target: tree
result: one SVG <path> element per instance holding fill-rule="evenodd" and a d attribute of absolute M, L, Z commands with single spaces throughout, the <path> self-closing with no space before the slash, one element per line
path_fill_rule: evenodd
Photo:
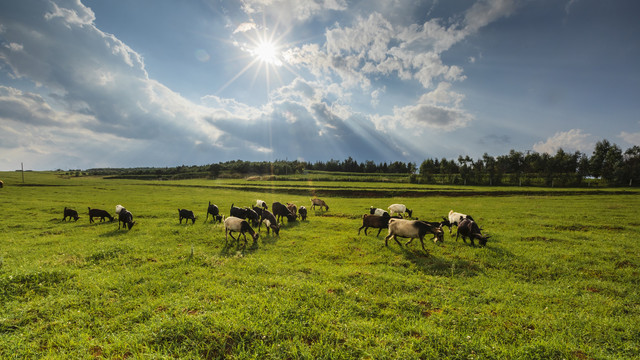
<path fill-rule="evenodd" d="M 617 179 L 623 175 L 622 172 L 623 158 L 621 149 L 616 144 L 611 144 L 608 140 L 604 139 L 603 141 L 597 142 L 592 156 L 590 160 L 590 171 L 595 177 L 599 177 L 605 180 L 609 184 L 615 184 Z"/>
<path fill-rule="evenodd" d="M 624 154 L 624 160 L 623 164 L 625 176 L 625 180 L 628 179 L 629 186 L 636 185 L 640 184 L 640 146 L 635 145 L 631 148 L 627 149 Z"/>

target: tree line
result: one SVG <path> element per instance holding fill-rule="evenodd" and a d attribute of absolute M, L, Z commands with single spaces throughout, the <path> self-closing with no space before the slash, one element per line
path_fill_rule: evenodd
<path fill-rule="evenodd" d="M 235 160 L 204 165 L 199 165 L 158 168 L 139 168 L 117 169 L 112 168 L 88 169 L 87 173 L 94 175 L 134 178 L 158 178 L 173 179 L 196 178 L 238 178 L 250 175 L 273 175 L 281 177 L 289 175 L 302 174 L 310 170 L 317 171 L 386 174 L 406 174 L 408 180 L 414 183 L 437 184 L 544 186 L 583 186 L 593 183 L 609 186 L 638 186 L 640 182 L 640 146 L 634 146 L 623 152 L 619 146 L 605 139 L 597 143 L 591 156 L 579 151 L 569 152 L 560 149 L 554 154 L 512 150 L 507 154 L 494 157 L 485 153 L 481 158 L 473 159 L 468 156 L 460 156 L 456 159 L 436 158 L 425 159 L 419 166 L 412 162 L 405 163 L 400 161 L 376 163 L 370 160 L 359 162 L 350 157 L 341 161 L 332 159 L 328 161 L 307 162 L 298 160 L 252 161 Z"/>

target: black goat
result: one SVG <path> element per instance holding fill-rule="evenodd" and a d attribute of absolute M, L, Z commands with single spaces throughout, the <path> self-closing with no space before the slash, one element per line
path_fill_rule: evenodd
<path fill-rule="evenodd" d="M 273 202 L 275 203 L 272 203 L 272 211 L 276 218 L 280 222 L 282 222 L 282 217 L 286 217 L 289 223 L 296 220 L 296 216 L 293 214 L 291 212 L 287 207 L 281 203 L 277 202 Z"/>
<path fill-rule="evenodd" d="M 78 214 L 76 210 L 65 207 L 64 209 L 63 216 L 63 221 L 65 221 L 67 217 L 69 217 L 69 221 L 73 218 L 76 222 L 79 218 Z"/>
<path fill-rule="evenodd" d="M 207 215 L 205 221 L 205 223 L 208 219 L 209 214 L 211 214 L 214 222 L 216 221 L 221 222 L 222 218 L 222 217 L 219 213 L 219 209 L 216 204 L 212 204 L 209 200 L 209 203 L 207 211 Z"/>
<path fill-rule="evenodd" d="M 390 218 L 389 214 L 385 212 L 382 216 L 378 215 L 364 214 L 362 220 L 362 225 L 358 231 L 358 236 L 363 228 L 365 235 L 367 235 L 367 231 L 369 227 L 374 228 L 378 228 L 379 230 L 376 236 L 380 236 L 379 235 L 382 229 L 387 229 L 389 222 Z"/>
<path fill-rule="evenodd" d="M 107 217 L 110 221 L 114 221 L 114 217 L 109 214 L 106 210 L 96 209 L 91 209 L 89 206 L 89 217 L 90 223 L 94 223 L 93 218 L 101 217 L 101 222 L 105 220 Z"/>
<path fill-rule="evenodd" d="M 478 239 L 480 245 L 485 246 L 489 237 L 491 236 L 485 236 L 481 234 L 481 230 L 474 220 L 467 218 L 459 222 L 456 237 L 456 242 L 458 238 L 458 235 L 462 236 L 463 241 L 466 243 L 466 237 L 470 237 L 471 245 L 475 247 L 474 239 Z"/>
<path fill-rule="evenodd" d="M 247 208 L 243 208 L 235 207 L 233 203 L 231 206 L 230 212 L 230 216 L 232 216 L 243 219 L 247 219 L 251 220 L 252 224 L 255 226 L 258 224 L 260 219 L 258 215 L 253 209 Z"/>
<path fill-rule="evenodd" d="M 178 209 L 179 213 L 179 219 L 180 225 L 183 218 L 184 220 L 185 218 L 185 223 L 188 223 L 188 220 L 192 220 L 192 224 L 194 224 L 196 219 L 194 215 L 193 211 L 192 211 L 185 209 Z"/>

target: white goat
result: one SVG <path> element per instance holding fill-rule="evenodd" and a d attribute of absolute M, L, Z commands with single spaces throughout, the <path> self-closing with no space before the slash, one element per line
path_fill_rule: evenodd
<path fill-rule="evenodd" d="M 400 214 L 404 217 L 405 212 L 407 215 L 408 213 L 408 217 L 412 217 L 412 210 L 407 208 L 404 204 L 393 204 L 388 207 L 390 215 L 392 216 L 395 214 Z"/>

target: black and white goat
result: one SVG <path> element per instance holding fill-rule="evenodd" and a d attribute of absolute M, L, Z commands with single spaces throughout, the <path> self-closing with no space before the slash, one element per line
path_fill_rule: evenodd
<path fill-rule="evenodd" d="M 370 208 L 370 214 L 372 215 L 383 216 L 386 214 L 387 216 L 391 216 L 390 215 L 386 210 L 379 208 L 374 208 L 372 205 Z"/>
<path fill-rule="evenodd" d="M 458 227 L 460 222 L 465 219 L 468 219 L 473 220 L 473 218 L 469 215 L 464 214 L 452 211 L 451 209 L 448 215 L 448 218 L 443 217 L 443 221 L 442 223 L 443 225 L 448 227 L 449 229 L 450 235 L 452 235 L 452 228 L 454 225 Z"/>
<path fill-rule="evenodd" d="M 259 234 L 254 231 L 246 220 L 233 216 L 229 216 L 224 220 L 225 228 L 225 244 L 228 240 L 227 236 L 231 236 L 234 241 L 239 242 L 239 236 L 243 234 L 244 240 L 245 247 L 247 243 L 246 234 L 247 232 L 252 236 L 254 243 L 258 240 Z M 233 237 L 232 232 L 239 232 L 238 238 Z"/>
<path fill-rule="evenodd" d="M 267 234 L 269 234 L 272 229 L 275 235 L 279 235 L 279 230 L 280 228 L 277 222 L 275 215 L 267 210 L 263 210 L 261 220 L 258 228 L 259 232 L 263 222 L 264 222 L 267 228 Z"/>
<path fill-rule="evenodd" d="M 119 230 L 121 227 L 121 222 L 124 228 L 128 228 L 129 230 L 135 225 L 135 221 L 133 221 L 133 216 L 131 212 L 126 209 L 121 205 L 116 205 L 116 214 L 118 215 L 119 221 Z"/>
<path fill-rule="evenodd" d="M 256 202 L 255 207 L 259 207 L 264 209 L 267 210 L 268 210 L 268 206 L 266 202 L 262 200 L 258 199 Z"/>
<path fill-rule="evenodd" d="M 305 221 L 307 217 L 307 210 L 305 206 L 300 206 L 300 208 L 298 210 L 298 214 L 300 215 L 301 219 L 301 221 Z"/>
<path fill-rule="evenodd" d="M 388 241 L 391 237 L 401 246 L 403 245 L 397 240 L 397 236 L 410 239 L 405 245 L 409 245 L 413 240 L 415 238 L 419 238 L 424 251 L 428 252 L 424 246 L 424 238 L 427 233 L 434 234 L 433 238 L 434 242 L 442 241 L 443 237 L 443 231 L 441 227 L 435 227 L 424 221 L 399 219 L 391 218 L 388 226 L 389 232 L 385 240 L 385 246 L 388 246 Z"/>

